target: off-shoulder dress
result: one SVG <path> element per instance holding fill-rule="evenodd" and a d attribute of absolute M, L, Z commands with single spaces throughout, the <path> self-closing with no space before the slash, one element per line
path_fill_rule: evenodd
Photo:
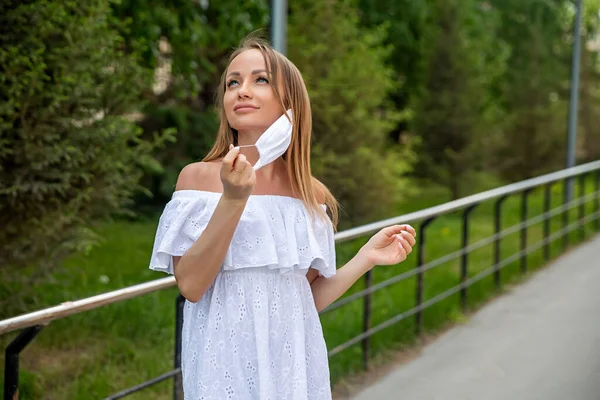
<path fill-rule="evenodd" d="M 215 399 L 308 400 L 331 399 L 327 350 L 319 318 L 306 275 L 310 266 L 326 278 L 336 274 L 334 235 L 330 219 L 316 217 L 312 219 L 301 199 L 277 195 L 250 195 L 216 279 L 198 302 L 185 301 L 182 337 L 182 370 L 185 400 Z M 207 225 L 221 197 L 220 193 L 195 190 L 175 191 L 160 217 L 150 263 L 150 269 L 173 274 L 173 256 L 182 256 L 200 236 Z"/>

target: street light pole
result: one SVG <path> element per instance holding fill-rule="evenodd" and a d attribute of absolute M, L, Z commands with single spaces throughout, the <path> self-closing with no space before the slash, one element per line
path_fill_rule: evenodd
<path fill-rule="evenodd" d="M 581 34 L 582 4 L 583 0 L 576 0 L 576 12 L 574 24 L 574 42 L 572 54 L 571 82 L 570 93 L 570 100 L 568 124 L 567 158 L 566 163 L 567 168 L 574 166 L 576 161 L 576 143 L 577 123 L 578 111 L 579 89 L 580 62 L 581 56 Z M 567 183 L 566 200 L 571 202 L 573 194 L 573 179 L 568 179 Z"/>
<path fill-rule="evenodd" d="M 275 50 L 285 55 L 287 50 L 287 0 L 271 0 L 271 16 L 270 20 L 271 42 Z"/>

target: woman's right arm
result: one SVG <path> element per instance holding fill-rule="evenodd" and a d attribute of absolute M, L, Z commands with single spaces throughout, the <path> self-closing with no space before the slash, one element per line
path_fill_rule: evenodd
<path fill-rule="evenodd" d="M 256 180 L 255 173 L 251 165 L 242 154 L 238 154 L 240 149 L 231 147 L 229 152 L 224 158 L 221 165 L 220 176 L 223 187 L 223 193 L 207 226 L 195 243 L 180 257 L 174 257 L 174 274 L 181 294 L 189 301 L 197 303 L 213 282 L 221 267 L 235 231 L 248 199 L 254 188 Z M 214 179 L 206 165 L 200 163 L 191 168 L 186 167 L 181 171 L 175 190 L 190 189 L 198 189 L 206 180 Z"/>

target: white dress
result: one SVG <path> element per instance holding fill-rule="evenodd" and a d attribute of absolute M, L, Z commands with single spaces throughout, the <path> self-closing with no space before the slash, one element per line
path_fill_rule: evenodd
<path fill-rule="evenodd" d="M 331 399 L 331 394 L 327 351 L 319 318 L 306 276 L 309 266 L 327 278 L 333 276 L 336 271 L 333 228 L 331 222 L 317 217 L 312 222 L 303 201 L 291 197 L 272 195 L 251 195 L 247 203 L 220 270 L 212 285 L 197 303 L 185 301 L 182 337 L 182 368 L 184 395 L 186 400 L 212 399 L 309 400 Z M 175 191 L 163 212 L 157 230 L 150 266 L 154 270 L 173 273 L 172 256 L 182 256 L 198 238 L 205 228 L 220 198 L 220 193 L 191 190 Z"/>

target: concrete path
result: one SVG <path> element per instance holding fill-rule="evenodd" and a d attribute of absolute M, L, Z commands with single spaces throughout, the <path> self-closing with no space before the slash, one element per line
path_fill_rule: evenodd
<path fill-rule="evenodd" d="M 423 353 L 415 360 L 399 367 L 354 397 L 355 400 L 535 400 L 600 400 L 600 235 L 563 256 L 535 275 L 527 282 L 484 307 L 465 324 L 452 329 L 424 349 Z"/>

